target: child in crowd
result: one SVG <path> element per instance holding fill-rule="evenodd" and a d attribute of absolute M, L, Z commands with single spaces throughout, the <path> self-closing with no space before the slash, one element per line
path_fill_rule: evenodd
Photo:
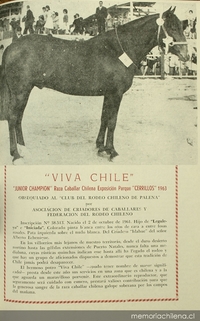
<path fill-rule="evenodd" d="M 40 15 L 36 23 L 35 29 L 35 33 L 38 34 L 43 34 L 44 32 L 44 27 L 45 23 L 44 16 L 42 15 Z"/>
<path fill-rule="evenodd" d="M 63 25 L 62 30 L 63 30 L 65 34 L 67 34 L 69 29 L 68 22 L 68 11 L 69 10 L 65 9 L 63 11 Z"/>
<path fill-rule="evenodd" d="M 52 16 L 53 24 L 53 33 L 56 34 L 58 33 L 59 25 L 59 19 L 58 12 L 53 12 Z"/>

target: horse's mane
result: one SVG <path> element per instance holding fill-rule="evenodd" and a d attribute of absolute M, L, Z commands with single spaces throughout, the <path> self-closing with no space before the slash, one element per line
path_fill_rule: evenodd
<path fill-rule="evenodd" d="M 143 24 L 148 22 L 155 18 L 156 18 L 160 15 L 156 14 L 152 14 L 154 15 L 149 15 L 142 17 L 139 18 L 131 21 L 123 25 L 120 25 L 118 28 L 123 31 L 126 30 L 126 31 L 133 28 L 136 29 L 136 28 L 140 28 Z"/>
<path fill-rule="evenodd" d="M 145 24 L 143 23 L 147 23 L 153 19 L 158 17 L 160 15 L 156 14 L 152 14 L 154 15 L 148 15 L 131 21 L 117 27 L 117 31 L 118 31 L 125 34 L 130 33 L 132 34 L 132 32 L 134 29 L 136 30 L 142 26 Z M 104 33 L 98 35 L 88 40 L 88 41 L 92 41 L 101 37 L 104 38 L 110 37 L 108 36 L 113 36 L 113 33 L 117 32 L 114 30 L 116 29 L 111 29 Z"/>

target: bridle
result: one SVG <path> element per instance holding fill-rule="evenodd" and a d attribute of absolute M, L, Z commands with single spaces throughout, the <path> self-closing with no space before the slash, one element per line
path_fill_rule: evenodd
<path fill-rule="evenodd" d="M 164 25 L 164 18 L 163 20 L 160 16 L 156 21 L 156 22 L 158 26 L 158 30 L 157 37 L 158 46 L 161 47 L 159 44 L 159 40 L 161 29 L 161 27 L 164 33 L 166 38 L 163 38 L 162 41 L 164 42 L 165 46 L 165 53 L 166 55 L 169 51 L 169 47 L 173 47 L 175 45 L 188 45 L 187 41 L 179 42 L 173 41 L 173 39 L 172 37 L 168 35 L 167 31 Z"/>
<path fill-rule="evenodd" d="M 173 41 L 173 39 L 172 37 L 168 35 L 167 31 L 164 25 L 164 18 L 163 20 L 160 16 L 156 21 L 156 22 L 158 26 L 157 40 L 158 46 L 161 50 L 161 45 L 159 44 L 160 40 L 159 42 L 161 27 L 166 37 L 161 40 L 164 42 L 165 46 L 165 53 L 166 55 L 169 51 L 169 47 L 171 47 L 175 45 L 188 45 L 187 41 L 183 42 L 179 42 Z M 117 25 L 115 25 L 115 32 L 117 41 L 123 53 L 122 56 L 124 55 L 127 56 L 127 55 L 124 50 L 122 46 L 121 42 L 118 35 L 117 29 Z M 128 66 L 132 64 L 137 68 L 137 66 L 128 56 L 129 61 L 129 65 Z M 121 56 L 118 58 L 121 60 L 120 58 Z"/>

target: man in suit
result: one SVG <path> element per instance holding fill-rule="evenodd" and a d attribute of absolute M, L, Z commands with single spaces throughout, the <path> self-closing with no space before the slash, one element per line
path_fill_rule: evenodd
<path fill-rule="evenodd" d="M 28 4 L 27 9 L 27 13 L 24 19 L 25 21 L 25 28 L 23 34 L 27 34 L 27 32 L 28 30 L 30 34 L 33 33 L 34 33 L 33 26 L 34 21 L 34 17 L 32 11 L 31 12 L 30 7 Z"/>
<path fill-rule="evenodd" d="M 99 1 L 99 7 L 97 7 L 96 12 L 96 16 L 98 27 L 98 33 L 101 34 L 103 32 L 105 32 L 105 24 L 107 16 L 107 10 L 103 5 L 103 1 Z"/>

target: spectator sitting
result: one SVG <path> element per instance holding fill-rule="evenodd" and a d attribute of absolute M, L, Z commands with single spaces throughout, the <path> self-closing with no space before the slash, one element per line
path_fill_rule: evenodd
<path fill-rule="evenodd" d="M 19 25 L 20 27 L 20 20 L 16 20 L 16 19 L 17 18 L 13 17 L 10 23 L 11 27 L 12 27 L 12 31 L 15 32 L 16 29 Z"/>
<path fill-rule="evenodd" d="M 193 51 L 191 57 L 191 58 L 188 62 L 187 60 L 186 66 L 187 64 L 188 74 L 191 75 L 197 75 L 197 52 L 195 47 L 194 46 Z"/>
<path fill-rule="evenodd" d="M 143 76 L 145 76 L 148 68 L 147 61 L 147 57 L 146 57 L 141 61 L 140 66 L 141 72 Z"/>
<path fill-rule="evenodd" d="M 15 42 L 22 37 L 23 37 L 22 33 L 22 29 L 19 25 L 15 30 L 13 34 L 12 42 Z"/>
<path fill-rule="evenodd" d="M 12 28 L 12 31 L 16 31 L 15 30 L 19 25 L 20 27 L 20 15 L 18 11 L 14 12 L 16 13 L 13 13 L 11 17 L 12 17 L 10 24 Z"/>

